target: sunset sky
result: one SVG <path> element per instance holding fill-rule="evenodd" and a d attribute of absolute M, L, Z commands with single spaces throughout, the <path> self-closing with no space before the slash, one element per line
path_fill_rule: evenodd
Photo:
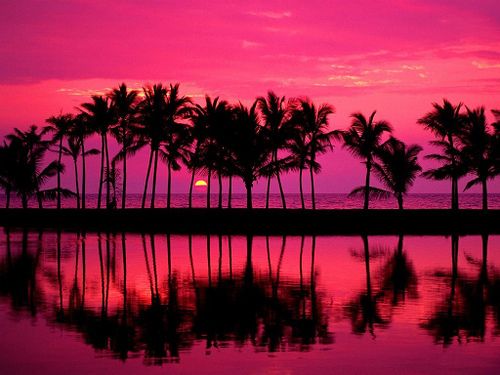
<path fill-rule="evenodd" d="M 397 137 L 426 146 L 431 137 L 415 121 L 430 110 L 431 102 L 447 98 L 454 102 L 462 101 L 470 107 L 485 105 L 487 109 L 500 108 L 500 7 L 497 0 L 468 1 L 464 0 L 297 1 L 238 1 L 83 0 L 19 1 L 2 1 L 0 12 L 0 137 L 9 132 L 11 128 L 44 123 L 44 119 L 59 112 L 73 111 L 93 93 L 104 93 L 123 81 L 138 89 L 149 82 L 180 82 L 183 93 L 199 101 L 206 93 L 232 101 L 250 102 L 270 89 L 287 96 L 308 96 L 317 103 L 328 102 L 335 106 L 337 113 L 330 118 L 332 128 L 345 128 L 350 124 L 349 114 L 357 110 L 367 114 L 377 108 L 379 118 L 392 122 Z M 323 171 L 318 177 L 318 192 L 346 192 L 363 182 L 363 166 L 339 147 L 335 151 L 322 159 Z M 142 153 L 131 161 L 130 191 L 140 191 L 143 182 L 146 159 Z M 414 192 L 449 191 L 449 184 L 417 180 Z M 175 177 L 174 191 L 185 192 L 189 180 L 184 172 Z M 296 174 L 285 177 L 288 191 L 298 191 Z M 490 186 L 493 192 L 500 192 L 499 179 Z M 265 185 L 261 182 L 256 191 L 262 191 Z M 89 191 L 96 191 L 96 186 L 89 186 Z"/>

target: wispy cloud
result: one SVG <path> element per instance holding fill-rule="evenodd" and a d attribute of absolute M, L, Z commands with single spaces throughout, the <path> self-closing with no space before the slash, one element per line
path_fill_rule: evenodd
<path fill-rule="evenodd" d="M 479 69 L 499 69 L 500 67 L 500 63 L 496 63 L 490 64 L 492 63 L 486 63 L 477 61 L 473 61 L 472 64 L 473 65 L 477 67 Z"/>
<path fill-rule="evenodd" d="M 292 16 L 292 12 L 288 11 L 250 11 L 245 14 L 247 14 L 252 16 L 259 17 L 273 19 L 280 19 L 289 18 Z"/>
<path fill-rule="evenodd" d="M 252 48 L 256 48 L 262 46 L 263 44 L 258 42 L 246 40 L 242 40 L 241 45 L 241 47 L 245 49 Z"/>

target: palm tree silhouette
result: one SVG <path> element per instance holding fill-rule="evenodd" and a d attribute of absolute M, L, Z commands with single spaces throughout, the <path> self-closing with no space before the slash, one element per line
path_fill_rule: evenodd
<path fill-rule="evenodd" d="M 61 114 L 57 116 L 52 116 L 45 121 L 49 124 L 44 131 L 53 133 L 52 142 L 58 144 L 58 150 L 57 148 L 58 158 L 58 163 L 62 166 L 63 142 L 64 138 L 68 136 L 70 132 L 73 125 L 73 115 L 69 114 Z M 57 209 L 61 209 L 61 170 L 57 170 Z"/>
<path fill-rule="evenodd" d="M 115 159 L 122 159 L 122 196 L 121 207 L 123 210 L 126 206 L 127 176 L 127 158 L 135 153 L 143 144 L 136 144 L 136 134 L 134 130 L 136 119 L 138 95 L 140 93 L 136 90 L 129 90 L 124 82 L 117 88 L 113 89 L 109 96 L 112 101 L 112 105 L 116 113 L 118 120 L 117 125 L 111 129 L 111 133 L 121 146 L 119 153 Z"/>
<path fill-rule="evenodd" d="M 465 174 L 464 168 L 459 161 L 460 152 L 457 148 L 457 138 L 462 131 L 463 123 L 463 116 L 459 113 L 463 104 L 454 105 L 447 100 L 443 98 L 443 105 L 436 103 L 431 104 L 434 109 L 418 120 L 418 123 L 423 125 L 427 129 L 431 131 L 439 139 L 430 143 L 443 149 L 443 154 L 432 154 L 425 157 L 431 159 L 441 162 L 442 166 L 426 171 L 423 176 L 437 180 L 452 179 L 451 206 L 452 209 L 458 209 L 458 179 Z"/>
<path fill-rule="evenodd" d="M 81 113 L 74 117 L 73 127 L 72 129 L 71 136 L 75 138 L 79 142 L 81 151 L 82 161 L 81 167 L 82 175 L 81 203 L 82 210 L 86 208 L 86 156 L 94 154 L 94 150 L 89 154 L 85 149 L 85 139 L 92 134 L 92 129 L 89 125 L 88 116 Z"/>
<path fill-rule="evenodd" d="M 279 98 L 273 91 L 268 91 L 267 97 L 258 97 L 257 100 L 259 109 L 262 117 L 267 134 L 269 145 L 269 151 L 271 154 L 271 169 L 267 178 L 266 203 L 266 208 L 269 208 L 269 203 L 271 182 L 271 178 L 275 176 L 277 180 L 278 184 L 283 208 L 287 208 L 280 174 L 284 166 L 283 161 L 278 159 L 278 152 L 288 147 L 295 132 L 295 128 L 293 124 L 288 121 L 290 112 L 284 96 Z"/>
<path fill-rule="evenodd" d="M 270 157 L 266 151 L 268 146 L 266 137 L 262 127 L 259 123 L 258 115 L 256 110 L 257 102 L 254 102 L 250 108 L 245 107 L 242 103 L 234 107 L 234 119 L 235 123 L 231 137 L 232 151 L 231 149 L 233 167 L 236 175 L 242 178 L 247 194 L 247 208 L 252 209 L 252 190 L 253 184 L 262 174 L 263 169 Z"/>
<path fill-rule="evenodd" d="M 399 209 L 403 210 L 403 198 L 407 193 L 409 189 L 413 184 L 421 168 L 418 162 L 418 155 L 423 149 L 418 145 L 407 145 L 403 142 L 391 136 L 388 140 L 381 145 L 376 155 L 377 159 L 373 164 L 374 170 L 381 181 L 397 199 Z"/>
<path fill-rule="evenodd" d="M 364 160 L 366 168 L 365 186 L 356 188 L 349 194 L 352 195 L 364 194 L 364 209 L 369 209 L 369 195 L 376 196 L 380 193 L 379 189 L 370 186 L 370 176 L 374 161 L 374 158 L 382 142 L 382 138 L 385 133 L 392 133 L 392 126 L 386 121 L 382 120 L 378 121 L 374 121 L 376 111 L 373 111 L 368 119 L 361 113 L 353 113 L 351 116 L 353 120 L 349 129 L 343 132 L 344 146 L 355 156 Z"/>
<path fill-rule="evenodd" d="M 465 164 L 465 168 L 476 177 L 468 182 L 464 190 L 467 190 L 477 184 L 482 184 L 482 209 L 486 211 L 488 207 L 487 180 L 492 178 L 498 173 L 495 169 L 493 153 L 494 143 L 493 135 L 489 132 L 489 127 L 486 121 L 485 110 L 483 106 L 472 110 L 466 107 L 467 113 L 465 116 L 463 130 L 459 136 L 462 146 L 460 154 L 461 162 Z"/>
<path fill-rule="evenodd" d="M 205 106 L 196 105 L 193 111 L 192 121 L 193 123 L 193 135 L 197 141 L 192 154 L 190 165 L 192 172 L 190 188 L 189 207 L 192 205 L 192 190 L 194 182 L 194 177 L 197 170 L 201 169 L 206 171 L 208 175 L 207 180 L 207 209 L 211 204 L 210 199 L 212 174 L 215 170 L 217 174 L 219 182 L 219 208 L 222 208 L 222 175 L 227 168 L 228 150 L 228 135 L 230 135 L 232 115 L 232 110 L 227 101 L 221 100 L 217 97 L 212 100 L 209 96 L 205 96 Z"/>
<path fill-rule="evenodd" d="M 112 125 L 115 123 L 115 113 L 111 101 L 106 97 L 94 95 L 91 98 L 91 102 L 81 104 L 81 112 L 85 118 L 87 123 L 91 129 L 101 137 L 101 157 L 100 172 L 98 196 L 97 208 L 101 208 L 102 188 L 105 179 L 104 172 L 110 169 L 110 163 L 108 145 L 108 134 Z M 106 207 L 109 203 L 110 193 L 110 184 L 109 180 L 106 184 Z"/>
<path fill-rule="evenodd" d="M 62 154 L 69 157 L 73 160 L 75 183 L 76 198 L 77 208 L 80 209 L 81 205 L 80 195 L 79 174 L 77 162 L 80 155 L 85 156 L 95 155 L 99 154 L 99 150 L 95 148 L 82 152 L 82 144 L 81 140 L 71 134 L 67 139 L 67 146 L 62 146 Z"/>
<path fill-rule="evenodd" d="M 3 141 L 5 142 L 0 146 L 0 188 L 4 190 L 6 195 L 6 203 L 5 207 L 8 208 L 10 207 L 11 194 L 14 188 L 15 179 L 16 173 L 16 162 L 18 154 L 16 144 L 11 142 L 7 142 Z"/>
<path fill-rule="evenodd" d="M 313 211 L 316 207 L 315 202 L 315 197 L 314 174 L 320 172 L 321 166 L 317 161 L 317 156 L 324 153 L 333 148 L 331 141 L 335 138 L 339 138 L 341 133 L 338 130 L 328 131 L 329 123 L 328 116 L 334 113 L 334 108 L 328 104 L 321 104 L 317 109 L 313 102 L 306 98 L 304 99 L 299 99 L 292 109 L 291 120 L 291 124 L 299 128 L 299 134 L 294 137 L 294 144 L 291 149 L 298 152 L 295 155 L 300 172 L 300 188 L 302 193 L 302 171 L 306 165 L 309 166 L 311 190 L 312 205 Z M 303 195 L 301 198 L 304 207 Z"/>

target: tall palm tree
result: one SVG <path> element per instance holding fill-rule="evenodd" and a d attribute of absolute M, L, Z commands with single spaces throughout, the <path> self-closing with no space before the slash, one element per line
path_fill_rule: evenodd
<path fill-rule="evenodd" d="M 0 147 L 0 188 L 4 190 L 6 195 L 6 208 L 10 207 L 11 192 L 13 191 L 13 185 L 16 173 L 15 166 L 18 153 L 14 143 L 5 141 Z"/>
<path fill-rule="evenodd" d="M 80 192 L 79 178 L 79 174 L 77 162 L 80 155 L 85 156 L 95 155 L 99 154 L 99 150 L 95 148 L 82 152 L 82 144 L 81 140 L 76 137 L 72 135 L 67 138 L 67 145 L 62 147 L 62 154 L 71 158 L 73 162 L 74 169 L 76 198 L 77 208 L 80 209 L 81 207 Z"/>
<path fill-rule="evenodd" d="M 285 149 L 290 143 L 295 133 L 295 128 L 292 123 L 288 121 L 290 111 L 284 97 L 279 97 L 272 91 L 268 91 L 267 97 L 257 97 L 258 106 L 267 132 L 269 147 L 269 151 L 271 154 L 271 170 L 267 178 L 266 203 L 266 208 L 269 208 L 270 191 L 271 183 L 271 178 L 275 176 L 278 183 L 283 208 L 286 208 L 286 201 L 280 176 L 284 163 L 278 159 L 278 155 L 279 151 Z"/>
<path fill-rule="evenodd" d="M 418 174 L 422 169 L 418 162 L 418 154 L 422 151 L 422 147 L 414 144 L 408 146 L 403 142 L 391 136 L 387 141 L 383 143 L 377 152 L 377 161 L 373 164 L 375 172 L 381 181 L 389 190 L 387 193 L 392 193 L 397 200 L 399 209 L 403 209 L 403 198 L 407 193 L 409 189 L 413 184 Z"/>
<path fill-rule="evenodd" d="M 433 110 L 417 121 L 433 133 L 439 139 L 430 143 L 443 149 L 443 154 L 431 154 L 426 157 L 440 162 L 443 166 L 424 172 L 424 176 L 438 180 L 451 179 L 452 183 L 451 196 L 451 205 L 452 209 L 458 209 L 458 179 L 465 174 L 463 168 L 459 161 L 459 151 L 457 148 L 457 139 L 463 128 L 463 118 L 460 113 L 462 103 L 455 105 L 443 98 L 443 105 L 436 103 L 432 104 Z"/>
<path fill-rule="evenodd" d="M 88 116 L 81 113 L 74 117 L 74 121 L 73 126 L 71 133 L 71 137 L 74 137 L 78 141 L 81 153 L 82 159 L 81 167 L 82 175 L 81 203 L 81 208 L 84 209 L 86 208 L 86 156 L 95 154 L 93 152 L 87 153 L 85 146 L 85 139 L 92 134 L 92 129 L 89 125 Z"/>
<path fill-rule="evenodd" d="M 73 114 L 61 114 L 56 116 L 52 116 L 45 121 L 49 124 L 45 129 L 45 131 L 53 133 L 52 142 L 58 145 L 57 154 L 58 152 L 58 163 L 62 166 L 63 142 L 64 138 L 68 136 L 70 132 L 73 125 Z M 57 170 L 57 209 L 61 209 L 61 170 Z"/>
<path fill-rule="evenodd" d="M 133 154 L 138 147 L 135 146 L 136 137 L 133 126 L 136 119 L 135 116 L 137 112 L 137 101 L 139 92 L 136 90 L 129 90 L 124 82 L 117 88 L 113 89 L 109 96 L 112 101 L 114 110 L 118 119 L 117 125 L 111 129 L 111 133 L 121 146 L 120 154 L 122 161 L 122 196 L 121 207 L 123 210 L 126 206 L 127 174 L 127 158 Z"/>
<path fill-rule="evenodd" d="M 306 154 L 305 159 L 303 154 L 298 156 L 301 163 L 305 161 L 309 168 L 310 175 L 312 206 L 313 211 L 316 207 L 315 200 L 315 195 L 314 174 L 320 172 L 321 166 L 317 161 L 317 156 L 324 153 L 333 148 L 332 143 L 332 139 L 339 138 L 342 133 L 336 130 L 329 131 L 329 115 L 334 114 L 334 109 L 331 105 L 324 103 L 317 107 L 308 98 L 299 100 L 292 110 L 291 123 L 299 126 L 300 130 L 299 138 L 301 138 L 300 142 Z M 299 167 L 301 172 L 303 168 Z"/>
<path fill-rule="evenodd" d="M 370 186 L 370 176 L 375 155 L 382 142 L 382 138 L 385 133 L 392 133 L 392 126 L 385 120 L 375 121 L 374 118 L 377 111 L 373 111 L 371 115 L 367 118 L 361 113 L 358 112 L 351 115 L 352 121 L 350 128 L 343 133 L 344 143 L 345 147 L 355 156 L 362 159 L 366 167 L 365 186 L 354 189 L 350 194 L 352 195 L 364 193 L 364 209 L 368 209 L 370 193 L 376 194 L 378 190 Z"/>
<path fill-rule="evenodd" d="M 206 171 L 208 175 L 207 182 L 207 208 L 210 208 L 211 181 L 213 172 L 217 172 L 219 183 L 219 208 L 222 208 L 222 196 L 221 185 L 222 174 L 224 173 L 229 152 L 227 138 L 230 133 L 230 129 L 232 118 L 232 110 L 227 101 L 218 99 L 219 97 L 212 99 L 208 96 L 205 96 L 205 106 L 196 105 L 193 111 L 193 136 L 196 140 L 190 164 L 192 172 L 189 199 L 189 208 L 192 204 L 192 191 L 195 173 L 201 169 Z"/>
<path fill-rule="evenodd" d="M 500 174 L 500 110 L 493 110 L 491 111 L 495 118 L 495 122 L 492 123 L 493 129 L 493 138 L 492 143 L 493 141 L 492 153 L 491 157 L 493 160 L 494 170 L 496 174 Z"/>
<path fill-rule="evenodd" d="M 101 137 L 101 157 L 100 172 L 98 196 L 97 208 L 101 208 L 102 186 L 105 180 L 104 171 L 110 169 L 110 163 L 108 145 L 108 134 L 112 125 L 115 123 L 115 113 L 111 102 L 108 97 L 93 95 L 91 98 L 91 102 L 81 104 L 81 111 L 91 129 Z M 108 180 L 106 183 L 106 205 L 109 206 L 110 190 L 111 186 Z"/>
<path fill-rule="evenodd" d="M 232 162 L 235 170 L 235 174 L 242 178 L 247 192 L 247 208 L 252 209 L 252 190 L 253 184 L 262 174 L 263 169 L 269 160 L 269 156 L 266 152 L 268 146 L 266 137 L 262 127 L 259 123 L 258 114 L 256 110 L 257 102 L 254 102 L 250 108 L 245 107 L 242 103 L 234 107 L 234 122 L 233 131 L 231 135 L 232 139 L 231 146 Z"/>
<path fill-rule="evenodd" d="M 487 180 L 493 178 L 499 171 L 495 171 L 494 158 L 494 138 L 490 131 L 486 119 L 484 106 L 472 110 L 466 107 L 467 113 L 464 120 L 464 127 L 462 132 L 459 137 L 462 147 L 460 154 L 461 161 L 465 164 L 465 168 L 476 177 L 468 182 L 464 190 L 467 190 L 477 184 L 482 184 L 482 210 L 488 209 L 488 199 Z"/>

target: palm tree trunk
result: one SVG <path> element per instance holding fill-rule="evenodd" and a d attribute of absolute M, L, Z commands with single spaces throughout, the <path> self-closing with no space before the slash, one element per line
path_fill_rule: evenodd
<path fill-rule="evenodd" d="M 153 154 L 153 150 L 151 147 L 150 153 L 147 170 L 144 189 L 141 206 L 144 210 L 145 207 L 147 192 L 148 185 L 151 169 Z"/>
<path fill-rule="evenodd" d="M 279 169 L 277 167 L 276 172 L 276 176 L 280 193 L 281 198 L 282 202 L 282 206 L 285 210 L 286 208 L 286 204 L 284 192 L 281 180 L 280 173 Z M 276 163 L 278 158 L 277 155 L 277 151 L 275 151 L 274 159 Z"/>
<path fill-rule="evenodd" d="M 6 206 L 4 207 L 9 208 L 10 206 L 11 190 L 12 189 L 8 188 L 6 190 Z"/>
<path fill-rule="evenodd" d="M 299 184 L 301 203 L 302 209 L 305 209 L 305 204 L 303 190 L 303 183 L 302 178 L 303 172 L 303 168 L 300 168 L 299 171 Z"/>
<path fill-rule="evenodd" d="M 195 175 L 195 170 L 193 167 L 191 178 L 189 192 L 189 200 L 188 207 L 191 208 L 192 208 L 192 196 L 194 183 Z"/>
<path fill-rule="evenodd" d="M 364 209 L 368 209 L 369 207 L 369 198 L 370 180 L 371 164 L 371 160 L 367 160 L 366 163 L 366 173 L 365 182 L 364 201 Z"/>
<path fill-rule="evenodd" d="M 227 206 L 228 208 L 232 208 L 232 175 L 230 175 L 229 178 L 228 185 L 229 183 L 228 192 L 228 202 Z"/>
<path fill-rule="evenodd" d="M 80 209 L 80 194 L 79 181 L 79 177 L 77 164 L 77 160 L 75 157 L 74 162 L 74 167 L 75 181 L 76 197 L 77 209 Z"/>
<path fill-rule="evenodd" d="M 168 162 L 168 167 L 167 174 L 168 172 L 167 181 L 167 208 L 170 208 L 171 206 L 171 177 L 172 171 L 171 164 L 172 163 Z"/>
<path fill-rule="evenodd" d="M 315 200 L 315 194 L 314 177 L 314 173 L 312 168 L 310 168 L 310 172 L 311 190 L 312 208 L 314 210 L 316 209 Z"/>
<path fill-rule="evenodd" d="M 101 156 L 100 175 L 99 182 L 98 197 L 97 208 L 100 209 L 101 207 L 102 192 L 102 188 L 104 172 L 104 166 L 105 148 L 105 144 L 104 137 L 105 136 L 101 135 Z"/>
<path fill-rule="evenodd" d="M 57 209 L 61 209 L 61 172 L 60 168 L 62 159 L 62 143 L 63 137 L 61 137 L 59 141 L 58 161 L 59 165 L 57 173 Z"/>
<path fill-rule="evenodd" d="M 398 193 L 397 195 L 398 207 L 400 210 L 403 210 L 403 197 L 402 193 Z"/>
<path fill-rule="evenodd" d="M 110 182 L 111 184 L 110 177 L 110 171 L 109 154 L 107 137 L 106 133 L 104 137 L 105 141 L 105 146 L 106 156 L 105 154 L 106 160 L 106 169 L 107 173 L 106 180 L 106 208 L 109 208 L 110 204 Z"/>
<path fill-rule="evenodd" d="M 210 199 L 211 181 L 211 174 L 212 172 L 210 168 L 209 168 L 208 172 L 207 185 L 207 200 L 206 205 L 207 203 L 207 208 L 210 208 L 211 204 Z"/>
<path fill-rule="evenodd" d="M 487 194 L 488 196 L 487 187 L 487 180 L 485 179 L 483 179 L 482 184 L 482 208 L 483 210 L 487 210 L 488 208 L 488 201 Z"/>
<path fill-rule="evenodd" d="M 222 200 L 223 190 L 222 177 L 219 171 L 218 176 L 218 181 L 219 191 L 218 204 L 218 208 L 221 209 L 222 209 Z"/>
<path fill-rule="evenodd" d="M 251 209 L 253 208 L 252 203 L 252 183 L 246 182 L 245 181 L 245 185 L 247 194 L 247 209 Z"/>
<path fill-rule="evenodd" d="M 267 182 L 266 199 L 266 204 L 265 208 L 267 209 L 269 208 L 270 190 L 271 180 L 271 176 L 270 174 L 267 178 Z"/>
<path fill-rule="evenodd" d="M 81 204 L 82 209 L 85 209 L 86 205 L 86 170 L 85 149 L 83 135 L 81 139 L 82 160 L 82 199 L 81 197 L 82 206 Z"/>
<path fill-rule="evenodd" d="M 124 146 L 123 164 L 123 168 L 122 193 L 122 209 L 125 209 L 126 205 L 126 193 L 127 183 L 126 185 L 127 177 L 127 150 Z"/>
<path fill-rule="evenodd" d="M 22 201 L 22 206 L 24 209 L 28 208 L 28 201 L 26 193 L 22 193 L 21 199 Z"/>
<path fill-rule="evenodd" d="M 155 204 L 155 196 L 156 190 L 157 176 L 158 156 L 158 150 L 155 150 L 154 162 L 153 171 L 152 191 L 152 192 L 150 208 L 154 208 Z"/>

